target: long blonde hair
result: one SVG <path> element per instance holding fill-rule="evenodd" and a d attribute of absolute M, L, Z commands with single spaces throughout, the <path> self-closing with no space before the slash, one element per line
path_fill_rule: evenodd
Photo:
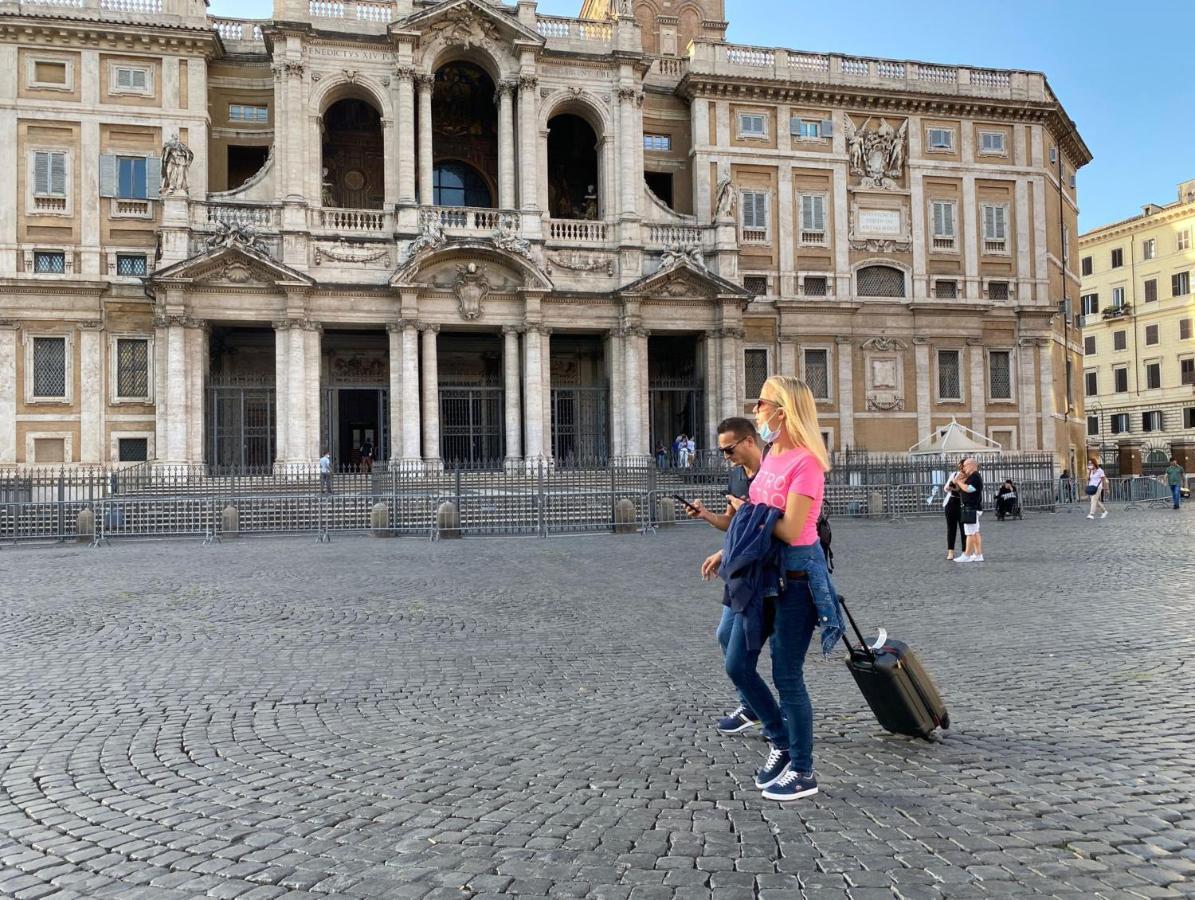
<path fill-rule="evenodd" d="M 805 382 L 792 376 L 775 375 L 768 378 L 760 392 L 760 398 L 774 403 L 785 412 L 784 431 L 794 446 L 806 449 L 816 457 L 823 471 L 829 471 L 831 467 L 829 456 L 819 425 L 815 400 L 811 390 Z"/>

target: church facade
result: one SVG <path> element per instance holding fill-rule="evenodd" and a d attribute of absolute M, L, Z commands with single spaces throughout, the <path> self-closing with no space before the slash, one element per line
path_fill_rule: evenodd
<path fill-rule="evenodd" d="M 649 456 L 681 432 L 710 448 L 719 419 L 748 411 L 768 374 L 798 374 L 812 386 L 830 448 L 901 452 L 953 419 L 1013 450 L 1051 450 L 1067 466 L 1085 446 L 1082 400 L 1072 381 L 1080 348 L 1068 309 L 1079 288 L 1071 257 L 1077 217 L 1075 174 L 1091 155 L 1043 75 L 727 44 L 722 0 L 586 0 L 576 19 L 541 15 L 534 0 L 276 0 L 271 20 L 212 19 L 201 0 L 53 3 L 0 4 L 0 163 L 16 177 L 0 184 L 0 465 L 190 462 L 229 472 L 311 463 L 325 450 L 349 466 L 367 441 L 380 459 L 487 468 L 548 459 L 561 466 Z"/>

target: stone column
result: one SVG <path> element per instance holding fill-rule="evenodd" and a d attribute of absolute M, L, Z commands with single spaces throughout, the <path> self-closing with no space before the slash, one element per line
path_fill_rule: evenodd
<path fill-rule="evenodd" d="M 1018 362 L 1019 378 L 1014 388 L 1014 397 L 1016 398 L 1020 416 L 1020 425 L 1019 446 L 1023 449 L 1036 449 L 1037 447 L 1036 373 L 1036 340 L 1031 338 L 1022 338 L 1015 354 Z"/>
<path fill-rule="evenodd" d="M 413 205 L 416 201 L 415 177 L 416 160 L 414 88 L 415 70 L 408 66 L 399 66 L 394 69 L 397 82 L 397 126 L 398 138 L 397 155 L 398 177 L 398 201 L 400 205 Z"/>
<path fill-rule="evenodd" d="M 917 433 L 916 437 L 918 441 L 927 436 L 932 425 L 932 406 L 930 346 L 925 338 L 913 338 L 916 376 L 916 395 Z"/>
<path fill-rule="evenodd" d="M 538 210 L 536 187 L 538 167 L 537 160 L 537 138 L 538 134 L 537 111 L 537 101 L 538 79 L 533 76 L 524 76 L 519 79 L 519 130 L 520 208 L 527 210 Z"/>
<path fill-rule="evenodd" d="M 1054 415 L 1056 405 L 1054 394 L 1054 373 L 1052 353 L 1054 343 L 1052 338 L 1038 339 L 1039 352 L 1041 423 L 1040 449 L 1044 451 L 1055 451 L 1057 442 L 1056 427 Z"/>
<path fill-rule="evenodd" d="M 77 203 L 76 208 L 80 221 L 81 242 L 79 271 L 82 276 L 98 276 L 100 271 L 101 223 L 101 203 L 107 202 L 99 200 L 99 177 L 100 127 L 98 118 L 84 117 L 80 129 L 81 151 L 75 158 L 74 164 L 78 166 L 78 181 L 81 197 L 90 201 Z"/>
<path fill-rule="evenodd" d="M 167 320 L 165 316 L 155 315 L 153 320 L 155 336 L 153 346 L 153 359 L 155 434 L 152 457 L 156 460 L 165 460 L 168 454 L 167 433 L 168 383 L 168 339 Z"/>
<path fill-rule="evenodd" d="M 303 323 L 295 321 L 288 332 L 288 361 L 287 382 L 289 430 L 289 454 L 286 462 L 297 464 L 315 462 L 309 457 L 308 447 L 310 443 L 305 384 L 306 368 L 306 344 Z"/>
<path fill-rule="evenodd" d="M 624 218 L 634 218 L 637 214 L 637 190 L 642 180 L 642 175 L 633 168 L 635 157 L 634 140 L 641 139 L 641 133 L 636 126 L 636 111 L 641 92 L 632 87 L 618 89 L 620 115 L 619 122 L 619 156 L 618 165 L 620 177 L 621 191 L 620 216 Z"/>
<path fill-rule="evenodd" d="M 438 364 L 437 343 L 440 326 L 436 324 L 425 324 L 421 326 L 422 332 L 422 358 L 423 365 L 422 394 L 423 444 L 423 458 L 431 463 L 440 460 L 439 400 L 438 391 Z"/>
<path fill-rule="evenodd" d="M 402 328 L 402 354 L 401 358 L 402 374 L 402 458 L 408 461 L 417 461 L 421 459 L 421 421 L 420 398 L 419 345 L 418 325 L 410 319 L 399 323 Z"/>
<path fill-rule="evenodd" d="M 779 347 L 778 374 L 800 378 L 797 362 L 797 337 L 790 335 L 779 335 Z"/>
<path fill-rule="evenodd" d="M 102 333 L 100 323 L 90 322 L 80 326 L 79 339 L 79 381 L 80 389 L 79 406 L 80 412 L 79 427 L 80 431 L 78 460 L 82 463 L 98 464 L 104 461 L 104 410 Z"/>
<path fill-rule="evenodd" d="M 167 334 L 167 391 L 168 397 L 166 423 L 166 458 L 170 463 L 180 464 L 186 462 L 189 448 L 188 442 L 187 399 L 188 392 L 187 373 L 186 318 L 181 316 L 173 316 L 168 319 Z"/>
<path fill-rule="evenodd" d="M 640 426 L 638 455 L 650 455 L 652 449 L 649 445 L 651 437 L 650 402 L 649 389 L 650 374 L 649 363 L 649 345 L 650 331 L 645 329 L 637 340 L 640 379 L 637 394 L 639 406 L 639 420 Z"/>
<path fill-rule="evenodd" d="M 18 347 L 17 335 L 18 327 L 14 322 L 0 320 L 0 466 L 15 465 L 17 458 L 16 416 L 17 400 L 16 377 L 16 366 Z"/>
<path fill-rule="evenodd" d="M 923 300 L 928 297 L 927 244 L 932 238 L 926 231 L 932 231 L 932 225 L 927 229 L 923 172 L 911 170 L 910 177 L 911 189 L 910 210 L 913 264 L 912 283 L 912 295 L 914 300 Z"/>
<path fill-rule="evenodd" d="M 541 376 L 542 382 L 541 397 L 542 413 L 541 420 L 542 424 L 544 456 L 550 459 L 554 456 L 551 431 L 552 407 L 551 384 L 551 362 L 550 349 L 552 328 L 541 325 Z"/>
<path fill-rule="evenodd" d="M 209 364 L 209 333 L 206 321 L 191 318 L 188 322 L 187 333 L 188 383 L 188 456 L 190 462 L 198 463 L 205 461 L 204 434 L 205 389 Z"/>
<path fill-rule="evenodd" d="M 741 415 L 738 380 L 739 342 L 743 333 L 740 329 L 726 328 L 721 331 L 721 397 L 723 418 Z"/>
<path fill-rule="evenodd" d="M 625 423 L 626 413 L 624 371 L 625 352 L 623 346 L 623 339 L 619 330 L 616 328 L 609 331 L 606 340 L 606 363 L 609 377 L 610 431 L 610 442 L 609 453 L 611 457 L 622 457 L 625 453 Z"/>
<path fill-rule="evenodd" d="M 275 401 L 276 447 L 275 454 L 276 464 L 283 463 L 290 458 L 290 426 L 288 385 L 289 381 L 290 330 L 291 324 L 289 320 L 281 320 L 273 323 L 275 331 Z"/>
<path fill-rule="evenodd" d="M 624 370 L 626 407 L 625 412 L 625 456 L 640 456 L 645 454 L 645 441 L 643 437 L 643 399 L 646 395 L 646 373 L 643 368 L 639 344 L 646 343 L 647 331 L 639 327 L 631 326 L 625 328 L 623 341 L 625 352 Z"/>
<path fill-rule="evenodd" d="M 504 412 L 505 424 L 506 462 L 508 466 L 520 463 L 522 456 L 521 433 L 522 427 L 521 410 L 519 335 L 522 329 L 514 325 L 506 325 L 501 329 L 504 336 Z"/>
<path fill-rule="evenodd" d="M 849 337 L 836 336 L 838 363 L 839 448 L 854 448 L 854 398 L 853 375 L 853 347 Z"/>
<path fill-rule="evenodd" d="M 703 342 L 704 366 L 705 414 L 707 422 L 706 435 L 707 446 L 712 447 L 716 446 L 717 426 L 721 420 L 719 397 L 720 365 L 720 339 L 715 336 L 715 332 L 708 332 Z M 673 436 L 665 434 L 665 441 L 670 442 Z"/>
<path fill-rule="evenodd" d="M 401 459 L 404 435 L 402 410 L 403 398 L 403 327 L 401 322 L 387 323 L 388 345 L 389 393 L 388 397 L 389 435 L 388 460 L 396 461 Z"/>
<path fill-rule="evenodd" d="M 525 329 L 523 354 L 524 366 L 524 403 L 525 411 L 524 430 L 525 438 L 524 449 L 526 461 L 534 461 L 544 458 L 543 429 L 543 360 L 541 334 L 542 325 L 530 324 Z"/>
<path fill-rule="evenodd" d="M 324 448 L 319 446 L 322 437 L 321 426 L 321 406 L 322 324 L 308 321 L 304 323 L 302 331 L 304 346 L 304 379 L 303 384 L 305 404 L 305 418 L 307 425 L 307 440 L 305 446 L 305 457 L 312 462 L 318 459 Z"/>
<path fill-rule="evenodd" d="M 985 367 L 985 351 L 981 341 L 977 339 L 967 340 L 970 356 L 970 373 L 969 377 L 970 385 L 971 427 L 975 432 L 986 436 L 987 422 L 986 418 L 987 406 Z"/>
<path fill-rule="evenodd" d="M 499 189 L 498 206 L 503 209 L 515 209 L 515 153 L 513 103 L 513 93 L 516 85 L 509 81 L 501 81 L 497 86 L 498 123 Z"/>
<path fill-rule="evenodd" d="M 434 161 L 432 118 L 432 93 L 435 80 L 434 74 L 421 74 L 417 76 L 419 104 L 419 147 L 418 151 L 419 191 L 418 202 L 425 206 L 434 205 L 433 183 Z M 435 457 L 438 457 L 438 445 Z"/>
<path fill-rule="evenodd" d="M 709 101 L 702 98 L 694 98 L 691 103 L 691 146 L 695 154 L 692 168 L 693 188 L 693 208 L 699 222 L 712 220 L 713 210 L 712 190 L 708 160 L 699 149 L 709 146 Z"/>
<path fill-rule="evenodd" d="M 982 295 L 979 268 L 979 248 L 983 239 L 982 224 L 979 220 L 978 212 L 975 175 L 963 175 L 962 194 L 962 211 L 963 227 L 962 232 L 965 285 L 962 298 L 969 299 L 980 299 Z"/>
<path fill-rule="evenodd" d="M 835 279 L 830 283 L 833 295 L 844 299 L 850 296 L 852 290 L 849 237 L 849 204 L 848 175 L 846 163 L 834 165 L 833 175 Z"/>

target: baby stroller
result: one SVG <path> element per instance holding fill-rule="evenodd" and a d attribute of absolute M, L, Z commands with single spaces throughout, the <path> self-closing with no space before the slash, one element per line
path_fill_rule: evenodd
<path fill-rule="evenodd" d="M 1019 520 L 1023 518 L 1016 485 L 1009 482 L 1002 485 L 998 490 L 996 496 L 996 512 L 998 521 L 1003 521 L 1007 518 L 1014 518 Z"/>

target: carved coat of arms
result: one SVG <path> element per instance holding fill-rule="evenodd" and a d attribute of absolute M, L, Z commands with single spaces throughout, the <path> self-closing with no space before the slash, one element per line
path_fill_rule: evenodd
<path fill-rule="evenodd" d="M 457 266 L 457 275 L 454 286 L 461 316 L 466 320 L 474 320 L 480 317 L 483 311 L 483 302 L 492 288 L 483 270 L 479 269 L 476 263 Z"/>

